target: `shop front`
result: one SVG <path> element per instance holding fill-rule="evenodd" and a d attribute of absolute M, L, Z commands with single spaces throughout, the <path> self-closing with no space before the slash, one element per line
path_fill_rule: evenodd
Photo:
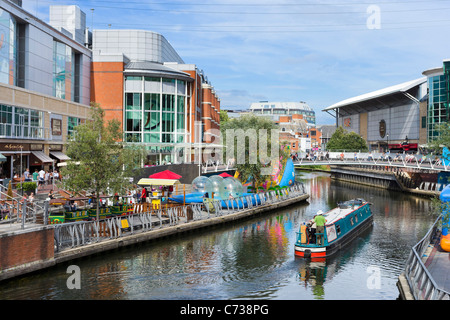
<path fill-rule="evenodd" d="M 36 169 L 52 170 L 53 160 L 49 156 L 44 153 L 44 144 L 14 143 L 0 143 L 0 153 L 5 157 L 4 161 L 0 162 L 0 178 L 5 179 L 17 178 L 22 176 L 24 171 L 28 168 L 31 174 Z"/>

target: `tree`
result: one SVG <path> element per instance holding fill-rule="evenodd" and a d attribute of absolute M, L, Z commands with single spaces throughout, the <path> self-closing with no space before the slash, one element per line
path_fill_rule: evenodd
<path fill-rule="evenodd" d="M 245 182 L 250 178 L 252 179 L 255 187 L 260 185 L 270 176 L 263 169 L 271 169 L 271 158 L 275 156 L 279 157 L 280 153 L 284 152 L 284 148 L 281 149 L 277 134 L 272 143 L 272 130 L 277 130 L 276 124 L 269 119 L 252 115 L 245 115 L 238 118 L 233 118 L 221 125 L 221 134 L 227 160 L 231 158 L 235 158 L 235 165 L 236 169 L 239 173 L 241 182 Z M 276 154 L 272 156 L 272 150 L 277 150 Z M 266 147 L 264 151 L 261 146 Z M 227 139 L 234 139 L 228 142 Z M 273 143 L 277 144 L 272 146 Z"/>
<path fill-rule="evenodd" d="M 91 119 L 85 123 L 75 127 L 73 135 L 69 138 L 66 145 L 67 155 L 71 158 L 66 167 L 62 169 L 63 183 L 65 188 L 76 191 L 80 190 L 91 191 L 95 194 L 96 198 L 97 220 L 99 219 L 99 201 L 101 193 L 107 193 L 124 192 L 130 183 L 128 178 L 134 176 L 134 171 L 140 162 L 142 154 L 142 149 L 126 146 L 122 141 L 123 136 L 119 120 L 114 119 L 107 122 L 104 119 L 104 110 L 97 104 L 91 103 Z"/>
<path fill-rule="evenodd" d="M 445 147 L 450 148 L 450 123 L 444 123 L 437 126 L 436 125 L 436 130 L 438 133 L 438 137 L 428 143 L 428 147 L 434 152 L 438 154 L 442 154 L 442 150 L 444 146 Z"/>
<path fill-rule="evenodd" d="M 327 150 L 332 151 L 339 151 L 343 150 L 352 151 L 366 151 L 368 150 L 366 142 L 364 139 L 354 132 L 348 132 L 341 126 L 339 126 L 331 137 L 329 142 L 327 144 Z"/>
<path fill-rule="evenodd" d="M 220 110 L 219 117 L 220 115 L 220 123 L 223 124 L 224 124 L 230 120 L 230 119 L 228 115 L 227 111 L 223 110 Z"/>

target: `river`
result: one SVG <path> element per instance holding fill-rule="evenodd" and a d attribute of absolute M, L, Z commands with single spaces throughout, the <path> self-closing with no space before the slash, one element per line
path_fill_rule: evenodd
<path fill-rule="evenodd" d="M 106 299 L 110 300 L 167 299 L 189 299 L 210 300 L 235 299 L 336 300 L 396 300 L 399 294 L 396 283 L 411 249 L 426 233 L 435 219 L 430 214 L 431 200 L 404 193 L 333 181 L 327 173 L 312 173 L 298 172 L 297 180 L 303 182 L 310 195 L 308 202 L 232 224 L 167 238 L 160 240 L 74 261 L 32 274 L 0 283 L 0 300 L 15 299 L 55 300 L 64 299 Z M 363 198 L 373 203 L 374 225 L 371 229 L 334 257 L 324 262 L 312 262 L 294 256 L 294 244 L 300 223 L 311 218 L 319 210 L 326 211 L 333 208 L 337 202 L 356 197 Z M 81 289 L 68 289 L 68 265 L 77 265 L 81 273 Z"/>

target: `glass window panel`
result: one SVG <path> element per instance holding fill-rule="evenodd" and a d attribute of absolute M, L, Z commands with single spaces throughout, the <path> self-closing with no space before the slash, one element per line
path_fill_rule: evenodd
<path fill-rule="evenodd" d="M 179 132 L 180 130 L 184 130 L 184 114 L 177 114 L 177 131 Z"/>
<path fill-rule="evenodd" d="M 182 113 L 186 112 L 185 111 L 184 104 L 185 106 L 185 100 L 184 96 L 178 96 L 177 99 L 177 112 Z"/>

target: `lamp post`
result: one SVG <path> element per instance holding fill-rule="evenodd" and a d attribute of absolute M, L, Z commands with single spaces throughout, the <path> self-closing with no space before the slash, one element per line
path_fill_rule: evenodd
<path fill-rule="evenodd" d="M 389 151 L 389 135 L 387 132 L 387 151 Z"/>

